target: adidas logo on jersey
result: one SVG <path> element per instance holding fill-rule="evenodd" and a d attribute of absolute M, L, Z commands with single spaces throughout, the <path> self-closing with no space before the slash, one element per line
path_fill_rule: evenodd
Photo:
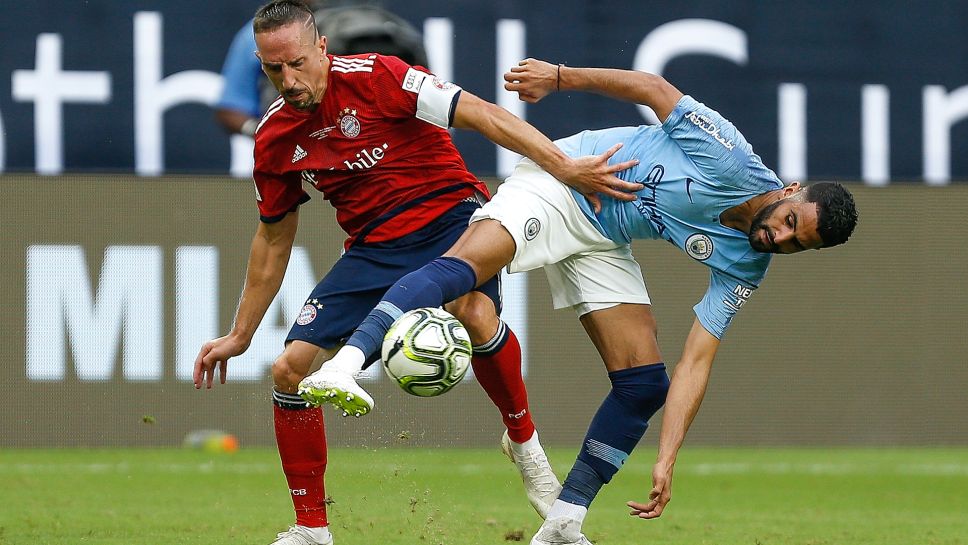
<path fill-rule="evenodd" d="M 309 154 L 298 145 L 296 145 L 294 153 L 291 162 L 294 163 L 306 157 Z"/>

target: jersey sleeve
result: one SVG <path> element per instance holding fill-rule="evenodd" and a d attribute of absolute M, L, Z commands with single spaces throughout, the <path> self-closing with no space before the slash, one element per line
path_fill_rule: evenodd
<path fill-rule="evenodd" d="M 265 223 L 275 223 L 284 218 L 286 214 L 294 210 L 300 205 L 310 200 L 310 196 L 302 188 L 301 178 L 298 173 L 294 172 L 278 175 L 257 170 L 253 174 L 257 202 L 261 221 Z"/>
<path fill-rule="evenodd" d="M 388 117 L 415 117 L 444 129 L 450 128 L 461 89 L 458 85 L 439 79 L 424 69 L 411 66 L 396 57 L 388 56 L 378 56 L 377 58 L 385 68 L 385 78 L 377 78 L 378 95 L 389 99 L 378 104 L 383 114 Z"/>
<path fill-rule="evenodd" d="M 705 295 L 699 303 L 694 306 L 694 311 L 702 326 L 717 339 L 721 339 L 728 328 L 734 316 L 746 303 L 756 287 L 739 281 L 733 277 L 713 269 L 710 276 L 710 285 Z"/>
<path fill-rule="evenodd" d="M 695 100 L 690 96 L 684 95 L 664 122 L 662 128 L 690 158 L 697 167 L 711 179 L 720 181 L 738 183 L 744 186 L 756 183 L 754 179 L 761 175 L 760 170 L 765 168 L 758 156 L 753 153 L 752 148 L 735 126 L 716 111 Z"/>

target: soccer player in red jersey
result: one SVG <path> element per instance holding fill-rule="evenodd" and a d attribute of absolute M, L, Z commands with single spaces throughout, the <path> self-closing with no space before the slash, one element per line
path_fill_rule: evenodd
<path fill-rule="evenodd" d="M 194 386 L 211 388 L 216 371 L 224 384 L 228 360 L 244 352 L 283 279 L 298 224 L 299 206 L 309 199 L 303 184 L 314 186 L 336 208 L 338 224 L 348 233 L 344 254 L 310 294 L 288 336 L 284 350 L 272 366 L 274 418 L 278 449 L 296 512 L 296 525 L 279 535 L 276 545 L 332 544 L 327 522 L 323 478 L 327 462 L 323 415 L 297 395 L 297 385 L 315 367 L 329 359 L 396 280 L 443 254 L 466 228 L 470 215 L 489 197 L 486 187 L 468 172 L 446 129 L 450 127 L 474 129 L 499 145 L 529 157 L 554 176 L 594 199 L 597 192 L 628 201 L 640 185 L 626 183 L 614 175 L 635 163 L 607 164 L 617 147 L 599 156 L 570 159 L 536 129 L 508 112 L 399 59 L 374 54 L 339 57 L 326 55 L 326 37 L 318 35 L 312 12 L 299 0 L 277 0 L 258 9 L 253 25 L 262 68 L 282 96 L 268 107 L 256 132 L 254 181 L 261 220 L 252 243 L 245 284 L 231 333 L 203 344 L 195 364 Z M 467 327 L 476 350 L 472 363 L 477 378 L 500 411 L 508 430 L 502 442 L 521 472 L 532 505 L 544 516 L 560 488 L 537 439 L 520 370 L 520 346 L 500 317 L 499 287 L 496 278 L 447 306 Z M 373 399 L 341 395 L 331 400 L 347 414 L 362 415 L 373 407 Z"/>

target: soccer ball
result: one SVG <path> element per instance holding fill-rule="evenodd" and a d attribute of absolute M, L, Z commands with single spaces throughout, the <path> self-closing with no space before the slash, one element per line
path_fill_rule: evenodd
<path fill-rule="evenodd" d="M 386 371 L 400 386 L 403 390 L 415 396 L 430 397 L 445 393 L 458 383 L 467 372 L 472 354 L 472 345 L 466 329 L 454 316 L 439 308 L 421 308 L 407 312 L 395 321 L 386 334 L 382 347 L 382 357 Z"/>

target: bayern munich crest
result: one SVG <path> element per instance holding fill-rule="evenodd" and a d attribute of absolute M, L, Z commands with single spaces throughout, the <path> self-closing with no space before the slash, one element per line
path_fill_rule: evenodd
<path fill-rule="evenodd" d="M 685 245 L 685 250 L 689 256 L 702 262 L 712 256 L 714 246 L 710 237 L 704 234 L 696 233 L 687 238 Z"/>
<path fill-rule="evenodd" d="M 317 315 L 317 309 L 321 309 L 323 305 L 319 303 L 317 299 L 309 300 L 300 311 L 296 321 L 298 325 L 303 326 L 307 325 L 315 319 Z"/>
<path fill-rule="evenodd" d="M 343 135 L 349 138 L 356 138 L 360 133 L 361 129 L 361 125 L 357 117 L 356 118 L 357 111 L 349 108 L 344 108 L 340 113 L 338 117 L 338 124 Z"/>

